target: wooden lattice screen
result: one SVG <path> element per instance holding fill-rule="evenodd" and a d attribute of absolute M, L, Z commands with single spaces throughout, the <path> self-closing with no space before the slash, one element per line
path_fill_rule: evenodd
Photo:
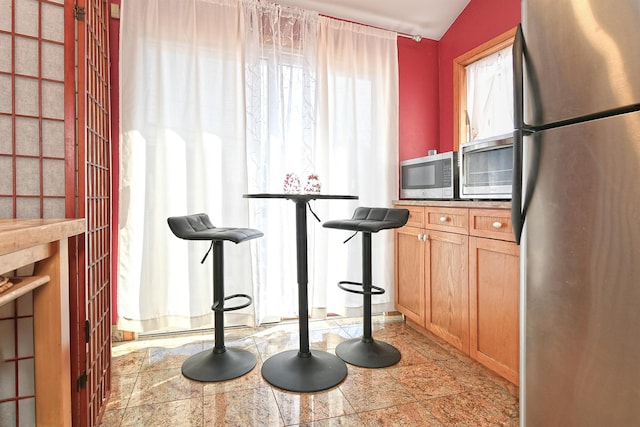
<path fill-rule="evenodd" d="M 111 365 L 111 209 L 111 167 L 109 53 L 109 2 L 102 0 L 79 0 L 76 4 L 76 18 L 78 25 L 77 65 L 78 69 L 78 163 L 79 186 L 80 216 L 86 218 L 87 228 L 85 249 L 86 285 L 84 290 L 87 345 L 86 350 L 86 377 L 80 376 L 78 387 L 85 387 L 79 402 L 81 409 L 86 401 L 87 406 L 80 413 L 79 425 L 96 426 L 104 409 L 111 387 L 110 379 Z"/>
<path fill-rule="evenodd" d="M 111 254 L 110 197 L 111 193 L 108 16 L 109 3 L 105 0 L 5 0 L 0 2 L 0 218 L 84 217 L 87 223 L 87 238 L 70 241 L 70 261 L 72 365 L 73 379 L 73 402 L 74 426 L 96 426 L 110 391 L 110 348 L 111 344 L 110 273 Z M 0 426 L 37 425 L 34 408 L 32 323 L 31 295 L 27 295 L 0 308 L 0 375 Z"/>
<path fill-rule="evenodd" d="M 65 90 L 66 86 L 65 61 L 65 3 L 52 1 L 1 0 L 0 5 L 0 218 L 65 218 L 67 196 L 74 196 L 74 184 L 71 180 L 71 194 L 68 190 L 65 171 L 69 165 L 74 169 L 65 149 Z M 33 320 L 33 296 L 29 293 L 10 303 L 0 307 L 0 426 L 38 425 L 35 415 Z M 18 271 L 18 275 L 31 273 Z"/>

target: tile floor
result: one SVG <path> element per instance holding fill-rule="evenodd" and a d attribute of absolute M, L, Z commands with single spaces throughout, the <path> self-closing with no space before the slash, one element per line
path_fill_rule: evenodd
<path fill-rule="evenodd" d="M 518 389 L 436 337 L 423 335 L 405 324 L 400 316 L 381 316 L 374 316 L 373 337 L 397 346 L 403 358 L 396 366 L 380 369 L 366 369 L 348 365 L 348 375 L 342 383 L 332 389 L 315 393 L 292 393 L 270 386 L 260 375 L 261 362 L 280 351 L 298 348 L 298 322 L 226 330 L 225 345 L 246 348 L 258 357 L 257 367 L 243 377 L 220 383 L 200 383 L 181 376 L 180 364 L 190 355 L 213 346 L 213 332 L 148 338 L 113 344 L 112 393 L 100 426 L 317 426 L 518 426 Z M 361 319 L 335 319 L 309 322 L 311 348 L 332 352 L 339 342 L 362 334 Z"/>

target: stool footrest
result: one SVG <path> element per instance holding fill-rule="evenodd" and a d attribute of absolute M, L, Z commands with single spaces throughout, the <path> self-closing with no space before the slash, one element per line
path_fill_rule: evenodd
<path fill-rule="evenodd" d="M 239 298 L 243 298 L 248 299 L 246 303 L 235 306 L 229 307 L 220 307 L 220 302 L 216 302 L 212 305 L 211 310 L 218 312 L 222 312 L 238 310 L 246 307 L 252 304 L 252 297 L 248 295 L 244 294 L 236 294 L 225 297 L 223 301 L 227 301 L 231 299 Z"/>
<path fill-rule="evenodd" d="M 348 292 L 364 295 L 380 295 L 385 293 L 385 289 L 375 286 L 371 285 L 371 291 L 365 291 L 364 289 L 360 290 L 354 289 L 346 285 L 356 286 L 362 288 L 363 288 L 363 284 L 358 282 L 346 281 L 340 281 L 337 286 Z"/>

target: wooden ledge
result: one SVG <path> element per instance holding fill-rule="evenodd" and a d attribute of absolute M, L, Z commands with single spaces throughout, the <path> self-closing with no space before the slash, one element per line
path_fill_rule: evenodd
<path fill-rule="evenodd" d="M 51 278 L 47 275 L 42 276 L 16 277 L 8 277 L 15 284 L 11 288 L 0 294 L 0 306 L 1 306 L 20 297 L 49 282 Z"/>
<path fill-rule="evenodd" d="M 85 231 L 85 219 L 0 219 L 0 255 L 2 255 L 43 244 L 56 241 L 80 234 Z"/>

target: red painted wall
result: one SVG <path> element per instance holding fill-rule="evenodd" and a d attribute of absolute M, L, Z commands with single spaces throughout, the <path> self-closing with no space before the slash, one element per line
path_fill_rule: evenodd
<path fill-rule="evenodd" d="M 453 143 L 453 62 L 455 58 L 514 27 L 520 22 L 521 11 L 521 0 L 472 0 L 455 21 L 439 42 L 439 88 L 440 92 L 439 113 L 439 152 L 452 151 Z"/>
<path fill-rule="evenodd" d="M 399 159 L 403 160 L 415 157 L 425 156 L 428 149 L 439 149 L 439 101 L 438 76 L 439 72 L 438 51 L 438 42 L 428 39 L 424 39 L 419 43 L 409 38 L 398 36 L 399 97 Z"/>

